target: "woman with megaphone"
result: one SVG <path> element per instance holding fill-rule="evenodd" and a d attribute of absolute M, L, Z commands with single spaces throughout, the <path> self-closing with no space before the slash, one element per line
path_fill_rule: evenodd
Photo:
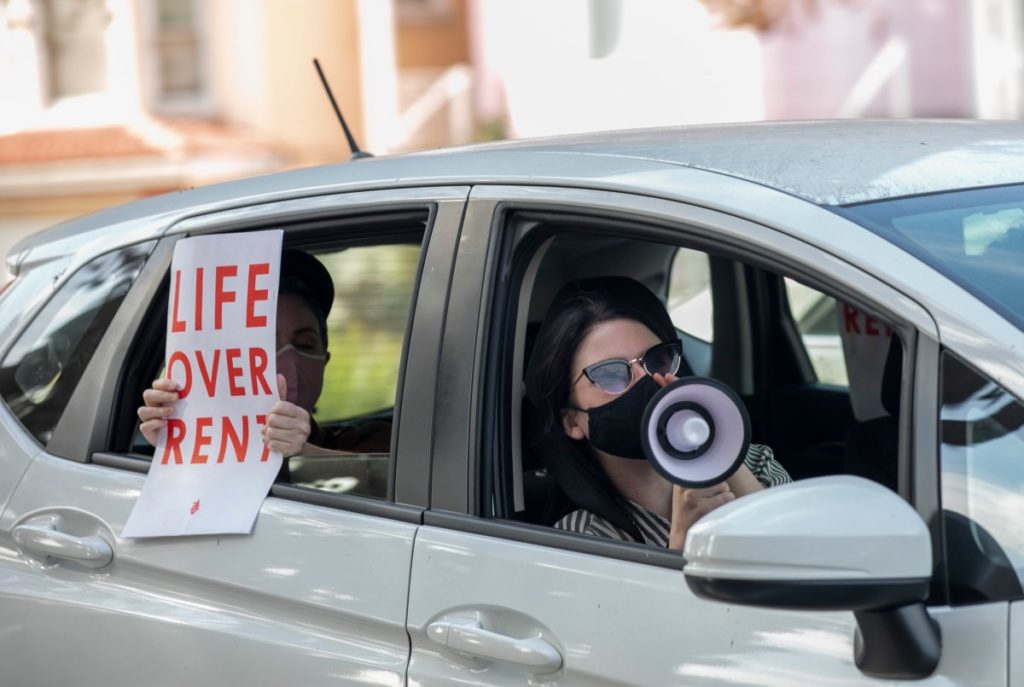
<path fill-rule="evenodd" d="M 526 389 L 534 431 L 526 438 L 539 452 L 570 503 L 559 510 L 555 528 L 681 550 L 688 528 L 707 512 L 751 492 L 792 481 L 767 446 L 746 444 L 749 431 L 744 411 L 733 406 L 720 416 L 716 409 L 723 385 L 713 383 L 711 413 L 702 408 L 696 386 L 683 392 L 689 400 L 679 404 L 666 400 L 669 410 L 686 419 L 686 437 L 696 437 L 680 456 L 703 458 L 692 462 L 701 479 L 665 478 L 671 473 L 650 462 L 645 412 L 653 399 L 658 409 L 667 384 L 683 385 L 689 380 L 675 381 L 685 363 L 675 328 L 662 302 L 638 281 L 623 277 L 600 277 L 569 283 L 556 297 L 539 332 L 527 366 Z M 721 471 L 724 478 L 706 480 L 706 455 L 713 455 L 723 443 L 743 447 L 734 464 Z M 667 415 L 651 424 L 650 439 L 677 423 Z"/>

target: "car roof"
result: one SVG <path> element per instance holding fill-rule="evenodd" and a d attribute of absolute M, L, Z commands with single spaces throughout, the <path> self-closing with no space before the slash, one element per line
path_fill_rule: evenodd
<path fill-rule="evenodd" d="M 956 189 L 1009 184 L 1024 181 L 1024 122 L 971 120 L 833 120 L 743 123 L 595 133 L 503 143 L 506 149 L 616 156 L 662 162 L 716 172 L 759 183 L 821 205 L 844 205 Z"/>
<path fill-rule="evenodd" d="M 10 252 L 7 265 L 16 274 L 32 251 L 31 262 L 73 252 L 83 241 L 108 239 L 115 225 L 122 241 L 156 236 L 182 217 L 260 202 L 349 190 L 441 184 L 562 184 L 611 189 L 644 188 L 651 172 L 685 168 L 755 183 L 819 205 L 845 205 L 916 194 L 1023 182 L 1024 122 L 963 120 L 825 120 L 708 125 L 619 131 L 506 141 L 377 158 L 278 173 L 156 196 L 75 219 L 21 240 Z"/>

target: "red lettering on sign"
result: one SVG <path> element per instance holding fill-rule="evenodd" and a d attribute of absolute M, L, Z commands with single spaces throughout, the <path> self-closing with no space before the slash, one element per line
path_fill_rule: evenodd
<path fill-rule="evenodd" d="M 161 464 L 167 464 L 170 456 L 173 452 L 173 459 L 175 464 L 183 464 L 180 444 L 184 440 L 186 432 L 186 426 L 183 420 L 176 418 L 171 418 L 167 420 L 167 433 L 164 452 L 162 457 Z"/>
<path fill-rule="evenodd" d="M 172 325 L 171 330 L 176 333 L 185 331 L 185 325 L 184 321 L 178 319 L 178 308 L 180 289 L 180 279 L 181 275 L 180 270 L 175 270 L 174 279 L 174 284 L 172 308 Z"/>
<path fill-rule="evenodd" d="M 167 437 L 161 463 L 200 465 L 214 462 L 209 451 L 212 447 L 214 426 L 219 424 L 220 436 L 216 464 L 231 462 L 232 456 L 235 463 L 245 463 L 254 419 L 261 429 L 267 421 L 265 415 L 250 416 L 232 417 L 226 416 L 214 417 L 206 416 L 196 418 L 195 423 L 186 423 L 183 419 L 173 418 L 168 420 Z M 194 428 L 195 433 L 191 456 L 187 463 L 183 460 L 182 446 Z M 259 462 L 265 462 L 269 460 L 270 449 L 264 444 Z"/>
<path fill-rule="evenodd" d="M 192 453 L 191 464 L 206 464 L 208 457 L 206 454 L 202 453 L 202 449 L 212 443 L 212 438 L 206 432 L 211 428 L 213 421 L 212 417 L 198 417 L 196 420 L 196 436 Z"/>
<path fill-rule="evenodd" d="M 222 417 L 222 428 L 221 441 L 218 460 L 217 463 L 221 463 L 225 460 L 227 444 L 229 440 L 233 448 L 236 461 L 240 463 L 244 462 L 249 438 L 249 419 L 246 415 L 241 418 L 241 436 L 237 433 L 234 425 L 229 417 Z"/>
<path fill-rule="evenodd" d="M 875 320 L 869 316 L 865 316 L 865 334 L 872 336 L 877 336 L 882 332 L 877 328 Z"/>
<path fill-rule="evenodd" d="M 191 387 L 192 378 L 190 365 L 188 359 L 184 353 L 180 351 L 175 351 L 170 355 L 166 368 L 166 375 L 168 379 L 172 379 L 172 373 L 175 363 L 179 363 L 179 366 L 184 369 L 184 382 L 182 382 L 178 391 L 179 396 L 179 400 L 187 397 Z"/>
<path fill-rule="evenodd" d="M 201 267 L 196 270 L 195 297 L 195 308 L 194 312 L 195 326 L 195 331 L 202 331 L 203 297 L 203 275 L 204 271 Z"/>
<path fill-rule="evenodd" d="M 243 386 L 237 384 L 237 380 L 243 372 L 243 368 L 237 365 L 237 361 L 241 354 L 241 349 L 237 348 L 230 348 L 225 350 L 226 356 L 226 362 L 228 378 L 229 392 L 231 396 L 245 396 L 245 390 Z"/>
<path fill-rule="evenodd" d="M 264 327 L 267 323 L 267 317 L 264 315 L 257 316 L 255 313 L 255 303 L 259 301 L 266 301 L 269 297 L 269 290 L 256 288 L 256 277 L 269 274 L 270 268 L 269 263 L 258 263 L 249 265 L 248 276 L 247 301 L 246 316 L 246 328 L 259 327 Z"/>
<path fill-rule="evenodd" d="M 208 370 L 204 360 L 203 350 L 196 350 L 196 359 L 204 385 L 209 396 L 214 397 L 216 390 L 216 385 L 221 349 L 215 349 L 213 353 L 213 361 L 212 370 Z"/>
<path fill-rule="evenodd" d="M 253 395 L 259 395 L 260 393 L 257 383 L 262 387 L 263 391 L 266 395 L 273 395 L 266 377 L 266 372 L 268 361 L 268 355 L 266 350 L 261 348 L 249 348 L 249 363 L 252 385 L 252 391 Z"/>
<path fill-rule="evenodd" d="M 860 330 L 857 319 L 858 311 L 848 305 L 844 304 L 843 307 L 844 331 L 859 334 Z"/>
<path fill-rule="evenodd" d="M 224 282 L 227 278 L 237 276 L 238 269 L 236 265 L 222 265 L 215 268 L 215 292 L 214 299 L 215 303 L 214 322 L 214 328 L 218 330 L 222 329 L 223 317 L 223 307 L 225 303 L 231 303 L 236 301 L 236 293 L 230 290 L 226 290 Z"/>

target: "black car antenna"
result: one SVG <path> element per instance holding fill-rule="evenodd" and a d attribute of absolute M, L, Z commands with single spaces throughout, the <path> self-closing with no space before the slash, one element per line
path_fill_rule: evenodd
<path fill-rule="evenodd" d="M 313 63 L 336 115 L 340 123 L 348 143 L 351 153 L 350 160 L 354 160 L 362 158 L 373 157 L 371 153 L 361 150 L 355 140 L 349 128 L 346 123 L 330 87 L 317 58 L 313 58 Z"/>

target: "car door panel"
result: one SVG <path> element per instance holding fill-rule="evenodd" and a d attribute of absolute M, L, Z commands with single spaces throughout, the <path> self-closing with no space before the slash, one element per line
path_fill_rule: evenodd
<path fill-rule="evenodd" d="M 1010 605 L 1010 614 L 1009 683 L 1010 687 L 1024 687 L 1024 602 L 1015 602 Z"/>
<path fill-rule="evenodd" d="M 260 684 L 356 684 L 371 679 L 381 684 L 402 684 L 408 648 L 404 622 L 409 568 L 415 524 L 268 497 L 251 535 L 127 540 L 117 537 L 140 491 L 144 475 L 93 465 L 77 463 L 43 454 L 34 461 L 0 523 L 5 534 L 51 513 L 70 521 L 74 514 L 87 515 L 114 550 L 112 564 L 92 571 L 68 559 L 42 558 L 5 536 L 0 545 L 0 600 L 5 618 L 21 619 L 5 626 L 19 640 L 0 643 L 0 665 L 18 667 L 13 685 L 81 684 L 219 685 L 229 680 Z M 59 662 L 41 648 L 48 646 L 60 651 Z"/>
<path fill-rule="evenodd" d="M 110 451 L 111 408 L 124 405 L 116 371 L 129 364 L 130 343 L 166 269 L 173 237 L 168 237 L 161 261 L 152 260 L 118 311 L 83 382 L 54 432 L 63 448 L 58 457 L 28 440 L 36 454 L 0 522 L 0 613 L 6 640 L 0 646 L 1 682 L 22 685 L 82 684 L 221 685 L 229 681 L 250 684 L 404 684 L 409 648 L 405 622 L 413 539 L 425 501 L 399 489 L 399 503 L 274 486 L 283 498 L 267 497 L 250 535 L 126 540 L 118 537 L 144 483 L 145 461 Z M 287 222 L 300 216 L 332 217 L 391 211 L 401 202 L 429 217 L 416 281 L 430 282 L 431 292 L 415 298 L 403 352 L 416 351 L 414 370 L 403 362 L 397 392 L 400 407 L 405 394 L 428 395 L 433 386 L 444 301 L 467 187 L 365 192 L 296 200 L 191 219 L 176 226 L 179 232 L 198 233 L 237 228 L 254 220 Z M 398 444 L 390 461 L 389 487 L 405 483 L 426 494 L 430 451 L 425 451 L 433 410 L 421 404 L 408 411 L 408 423 L 395 408 Z M 3 409 L 0 427 L 12 440 L 27 434 Z M 96 569 L 96 551 L 107 548 L 113 561 Z M 53 660 L 46 647 L 58 647 L 61 660 Z"/>
<path fill-rule="evenodd" d="M 601 557 L 482 535 L 424 526 L 417 537 L 413 565 L 408 625 L 412 646 L 409 680 L 424 687 L 461 681 L 477 685 L 523 684 L 527 679 L 559 685 L 804 685 L 813 676 L 818 685 L 899 684 L 867 677 L 853 664 L 856 622 L 851 612 L 801 612 L 758 609 L 701 601 L 690 592 L 679 570 Z M 926 679 L 906 682 L 917 685 L 1006 685 L 1006 604 L 993 605 L 932 611 L 942 630 L 944 654 L 936 672 Z M 558 670 L 545 674 L 506 660 L 483 660 L 461 649 L 445 648 L 435 635 L 439 621 L 467 618 L 475 613 L 492 632 L 522 641 L 541 639 L 556 649 L 564 662 Z"/>
<path fill-rule="evenodd" d="M 458 415 L 465 429 L 434 450 L 435 497 L 450 483 L 457 498 L 444 500 L 445 510 L 482 514 L 478 517 L 428 512 L 414 548 L 408 621 L 412 652 L 408 679 L 417 685 L 550 683 L 560 685 L 841 685 L 902 684 L 898 680 L 872 678 L 861 672 L 854 662 L 856 622 L 853 612 L 804 612 L 762 609 L 702 601 L 689 590 L 679 569 L 591 553 L 598 550 L 576 537 L 532 530 L 485 517 L 495 506 L 483 481 L 483 502 L 474 504 L 485 468 L 501 444 L 480 433 L 489 420 L 482 417 L 477 425 Z M 710 234 L 751 256 L 786 255 L 785 265 L 813 264 L 812 273 L 828 273 L 831 287 L 892 305 L 905 324 L 934 338 L 935 324 L 928 312 L 864 271 L 765 226 L 662 200 L 564 189 L 515 189 L 495 186 L 474 188 L 462 235 L 481 244 L 491 228 L 530 227 L 501 221 L 501 207 L 543 207 L 545 212 L 592 213 L 656 224 L 643 238 L 681 241 L 681 233 L 669 237 L 666 224 L 685 226 L 696 237 Z M 932 676 L 906 684 L 931 685 L 1006 684 L 1007 640 L 1006 605 L 932 610 L 946 641 L 939 666 Z M 474 364 L 483 366 L 486 339 L 468 340 L 477 333 L 457 324 L 470 312 L 479 312 L 492 326 L 489 336 L 505 344 L 517 331 L 494 332 L 495 310 L 520 304 L 499 301 L 504 290 L 515 293 L 516 283 L 489 287 L 488 277 L 505 280 L 513 270 L 499 260 L 489 261 L 478 252 L 460 250 L 453 294 L 464 288 L 469 305 L 450 318 L 445 338 L 463 335 L 463 345 L 478 353 Z M 473 385 L 487 374 L 478 366 L 478 372 L 440 370 L 465 399 L 480 391 Z M 562 659 L 558 669 L 530 667 L 532 660 L 541 665 L 546 645 Z M 522 647 L 520 661 L 496 650 L 503 644 Z M 502 413 L 501 403 L 483 404 L 484 412 Z M 517 400 L 520 369 L 516 368 L 511 395 Z M 470 355 L 451 356 L 464 366 Z M 474 644 L 457 631 L 466 626 Z M 628 546 L 602 542 L 606 549 Z M 501 248 L 496 240 L 486 256 Z M 489 380 L 500 387 L 500 374 Z M 629 546 L 629 558 L 640 549 Z"/>
<path fill-rule="evenodd" d="M 0 407 L 0 515 L 3 514 L 8 501 L 30 463 L 33 456 L 41 450 L 38 444 L 26 435 L 24 430 L 6 407 Z"/>

